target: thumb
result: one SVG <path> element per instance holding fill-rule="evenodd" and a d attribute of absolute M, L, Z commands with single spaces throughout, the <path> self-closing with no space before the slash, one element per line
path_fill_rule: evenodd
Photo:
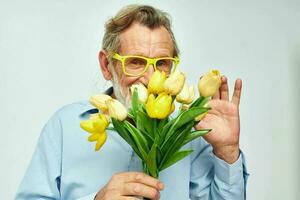
<path fill-rule="evenodd" d="M 207 122 L 206 123 L 205 116 L 199 123 L 195 125 L 195 129 L 197 130 L 204 129 L 208 129 L 209 128 Z"/>

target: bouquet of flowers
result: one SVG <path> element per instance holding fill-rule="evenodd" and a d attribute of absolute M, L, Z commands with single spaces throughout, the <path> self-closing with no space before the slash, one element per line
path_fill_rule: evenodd
<path fill-rule="evenodd" d="M 147 89 L 143 84 L 131 85 L 132 99 L 131 97 L 132 107 L 128 110 L 117 100 L 105 94 L 98 94 L 90 97 L 90 103 L 98 109 L 100 113 L 92 114 L 88 120 L 81 121 L 80 127 L 91 134 L 87 139 L 91 142 L 96 142 L 95 150 L 99 150 L 106 140 L 107 136 L 106 129 L 111 129 L 116 131 L 132 148 L 142 161 L 143 168 L 144 172 L 155 178 L 159 178 L 159 172 L 169 167 L 187 156 L 193 151 L 192 149 L 182 150 L 183 146 L 191 141 L 208 133 L 211 129 L 197 130 L 192 129 L 205 115 L 209 110 L 208 101 L 215 93 L 219 89 L 221 82 L 221 76 L 219 70 L 212 70 L 205 75 L 199 80 L 198 85 L 200 96 L 194 101 L 194 88 L 185 83 L 185 76 L 181 71 L 176 71 L 167 78 L 165 73 L 157 70 L 153 74 L 149 81 Z M 181 104 L 179 111 L 175 116 L 170 116 L 175 110 L 175 101 Z M 108 127 L 111 122 L 113 127 Z"/>

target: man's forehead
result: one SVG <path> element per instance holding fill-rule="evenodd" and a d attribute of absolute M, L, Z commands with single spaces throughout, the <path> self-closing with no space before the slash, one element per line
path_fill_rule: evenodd
<path fill-rule="evenodd" d="M 149 28 L 143 25 L 135 23 L 131 25 L 128 29 L 121 33 L 119 37 L 121 46 L 120 53 L 149 56 L 149 57 L 162 56 L 171 56 L 173 52 L 173 43 L 170 34 L 165 27 L 161 26 L 153 29 L 149 29 Z"/>

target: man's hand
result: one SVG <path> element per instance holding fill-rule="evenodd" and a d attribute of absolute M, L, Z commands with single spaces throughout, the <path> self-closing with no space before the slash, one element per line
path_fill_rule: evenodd
<path fill-rule="evenodd" d="M 241 95 L 242 81 L 239 79 L 236 80 L 232 99 L 229 102 L 229 93 L 228 89 L 227 78 L 223 75 L 221 85 L 219 90 L 212 99 L 209 103 L 209 105 L 211 108 L 208 113 L 195 127 L 197 129 L 212 129 L 211 132 L 204 136 L 204 139 L 213 146 L 213 150 L 214 154 L 228 163 L 234 163 L 238 159 L 239 155 L 239 138 L 240 130 L 239 107 L 240 97 Z"/>
<path fill-rule="evenodd" d="M 163 189 L 164 185 L 158 180 L 143 173 L 137 172 L 125 172 L 119 173 L 114 175 L 104 188 L 101 189 L 97 194 L 95 200 L 137 200 L 141 197 L 145 197 L 154 200 L 159 199 L 160 195 L 159 191 Z"/>

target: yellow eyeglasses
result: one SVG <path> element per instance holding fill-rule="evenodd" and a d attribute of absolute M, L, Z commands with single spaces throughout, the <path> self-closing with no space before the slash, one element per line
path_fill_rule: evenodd
<path fill-rule="evenodd" d="M 123 73 L 129 76 L 142 76 L 148 70 L 149 66 L 149 65 L 153 65 L 154 69 L 154 70 L 158 70 L 163 71 L 167 74 L 169 74 L 173 72 L 176 68 L 179 63 L 179 58 L 175 57 L 176 58 L 169 57 L 155 58 L 151 58 L 140 56 L 128 55 L 122 56 L 117 53 L 114 53 L 113 58 L 120 61 L 122 65 L 122 67 Z"/>

